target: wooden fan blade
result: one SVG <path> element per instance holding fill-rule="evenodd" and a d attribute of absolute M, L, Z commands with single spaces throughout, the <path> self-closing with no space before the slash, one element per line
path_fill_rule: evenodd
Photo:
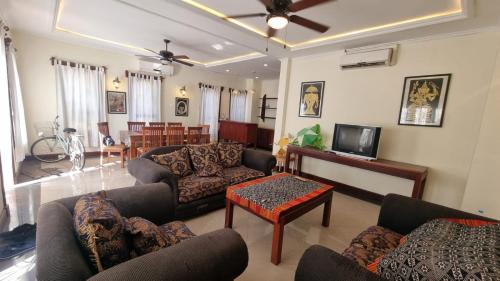
<path fill-rule="evenodd" d="M 178 60 L 174 58 L 172 60 L 177 63 L 183 64 L 191 67 L 193 66 L 193 64 L 186 62 L 185 62 L 181 60 Z"/>
<path fill-rule="evenodd" d="M 176 59 L 189 59 L 189 57 L 185 55 L 177 55 L 179 56 L 174 56 L 171 58 Z"/>
<path fill-rule="evenodd" d="M 159 53 L 147 48 L 143 48 L 146 50 L 155 54 L 159 56 L 161 56 Z"/>
<path fill-rule="evenodd" d="M 149 57 L 145 56 L 137 56 L 140 57 L 140 60 L 154 63 L 161 63 L 161 60 L 158 58 Z"/>
<path fill-rule="evenodd" d="M 232 15 L 226 16 L 226 20 L 228 18 L 238 19 L 236 18 L 240 18 L 257 17 L 262 17 L 267 16 L 267 13 L 254 13 L 252 14 L 248 14 Z"/>
<path fill-rule="evenodd" d="M 272 0 L 259 0 L 262 4 L 266 6 L 266 8 L 270 8 L 273 7 L 273 3 Z"/>
<path fill-rule="evenodd" d="M 274 37 L 275 33 L 276 35 L 277 30 L 270 27 L 268 27 L 267 36 L 269 38 Z"/>
<path fill-rule="evenodd" d="M 302 17 L 295 15 L 291 15 L 289 18 L 291 22 L 292 22 L 305 27 L 316 31 L 322 33 L 326 32 L 329 28 L 328 26 L 318 23 Z"/>
<path fill-rule="evenodd" d="M 293 12 L 297 12 L 314 6 L 328 2 L 335 1 L 333 0 L 300 0 L 302 1 L 295 2 L 288 6 L 288 11 Z"/>

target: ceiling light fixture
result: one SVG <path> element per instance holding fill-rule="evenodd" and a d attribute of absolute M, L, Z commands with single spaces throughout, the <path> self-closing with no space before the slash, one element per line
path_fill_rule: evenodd
<path fill-rule="evenodd" d="M 230 72 L 230 69 L 226 69 L 226 72 Z"/>
<path fill-rule="evenodd" d="M 268 64 L 266 63 L 265 62 L 264 67 L 268 67 Z"/>
<path fill-rule="evenodd" d="M 288 17 L 286 14 L 282 13 L 275 13 L 268 16 L 267 21 L 268 26 L 272 28 L 277 30 L 285 28 L 288 25 L 289 21 Z"/>
<path fill-rule="evenodd" d="M 224 47 L 220 44 L 213 44 L 212 47 L 213 48 L 216 50 L 220 51 L 224 49 Z"/>
<path fill-rule="evenodd" d="M 259 76 L 256 76 L 255 79 L 259 79 Z"/>

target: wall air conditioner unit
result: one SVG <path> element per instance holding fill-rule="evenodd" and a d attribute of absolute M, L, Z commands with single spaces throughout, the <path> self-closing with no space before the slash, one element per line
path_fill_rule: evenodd
<path fill-rule="evenodd" d="M 139 60 L 139 67 L 140 71 L 145 72 L 156 73 L 160 74 L 164 76 L 173 76 L 174 72 L 174 68 L 172 64 L 169 64 L 155 63 Z"/>
<path fill-rule="evenodd" d="M 366 47 L 354 49 L 346 49 L 345 54 L 341 57 L 340 62 L 340 68 L 343 70 L 371 67 L 380 66 L 390 66 L 395 64 L 395 59 L 398 47 L 397 45 L 377 45 L 379 46 Z"/>

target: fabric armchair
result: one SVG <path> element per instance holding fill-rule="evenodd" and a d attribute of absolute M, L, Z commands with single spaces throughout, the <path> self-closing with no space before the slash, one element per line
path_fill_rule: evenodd
<path fill-rule="evenodd" d="M 118 280 L 122 281 L 151 280 L 232 280 L 241 274 L 245 269 L 248 263 L 248 253 L 246 245 L 239 234 L 229 229 L 224 229 L 201 235 L 164 249 L 129 260 L 96 274 L 92 270 L 89 262 L 81 249 L 74 231 L 73 216 L 73 207 L 80 196 L 49 202 L 41 206 L 38 215 L 36 245 L 37 257 L 37 280 L 43 281 L 50 280 Z M 158 183 L 147 185 L 129 187 L 107 191 L 107 197 L 113 201 L 123 217 L 140 216 L 158 225 L 172 221 L 174 217 L 174 195 L 171 189 L 164 183 Z"/>

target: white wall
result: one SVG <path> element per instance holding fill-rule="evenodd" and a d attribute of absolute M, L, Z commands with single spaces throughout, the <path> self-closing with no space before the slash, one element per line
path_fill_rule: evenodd
<path fill-rule="evenodd" d="M 55 72 L 49 60 L 52 56 L 64 59 L 96 65 L 107 66 L 106 79 L 107 90 L 115 90 L 112 83 L 115 77 L 119 77 L 122 82 L 118 91 L 127 91 L 127 80 L 125 76 L 125 70 L 139 70 L 139 62 L 136 57 L 93 48 L 70 44 L 42 37 L 21 31 L 14 31 L 14 40 L 18 53 L 19 72 L 25 105 L 28 135 L 30 145 L 37 138 L 34 128 L 36 122 L 53 120 L 57 113 L 56 103 Z M 188 126 L 194 126 L 198 124 L 201 98 L 198 86 L 199 81 L 225 87 L 225 93 L 229 87 L 244 89 L 246 80 L 232 75 L 226 75 L 193 68 L 184 67 L 176 65 L 174 77 L 168 77 L 163 81 L 162 100 L 162 121 L 179 121 Z M 176 117 L 174 109 L 175 97 L 180 95 L 178 90 L 185 85 L 187 89 L 187 96 L 190 100 L 189 117 Z M 108 114 L 108 119 L 111 135 L 115 140 L 119 140 L 119 130 L 127 129 L 128 114 Z"/>
<path fill-rule="evenodd" d="M 285 127 L 281 134 L 294 133 L 305 127 L 320 123 L 326 146 L 331 146 L 334 123 L 372 124 L 383 127 L 380 151 L 381 158 L 428 166 L 430 171 L 423 199 L 454 207 L 460 207 L 467 182 L 478 134 L 483 120 L 483 112 L 496 62 L 496 54 L 500 45 L 500 32 L 485 32 L 480 34 L 426 41 L 402 43 L 397 65 L 390 67 L 341 71 L 338 67 L 342 51 L 292 59 L 288 87 L 288 97 L 286 104 Z M 398 126 L 398 121 L 404 77 L 439 73 L 453 73 L 442 128 Z M 305 159 L 302 169 L 307 172 L 384 194 L 388 192 L 397 192 L 405 194 L 411 189 L 411 182 L 396 178 L 353 168 L 348 168 L 318 160 Z M 298 117 L 300 83 L 306 81 L 326 81 L 322 118 L 320 119 Z M 496 191 L 496 199 L 500 193 Z"/>

